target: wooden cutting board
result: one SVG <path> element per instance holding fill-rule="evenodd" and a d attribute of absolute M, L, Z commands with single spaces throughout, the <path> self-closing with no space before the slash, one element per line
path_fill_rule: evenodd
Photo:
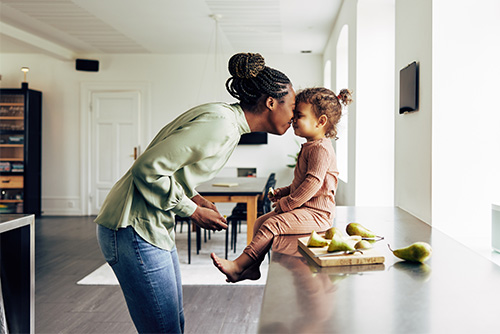
<path fill-rule="evenodd" d="M 357 252 L 353 254 L 329 256 L 323 256 L 315 257 L 315 255 L 324 254 L 329 254 L 327 251 L 328 246 L 320 247 L 307 247 L 307 243 L 309 239 L 309 236 L 298 239 L 298 245 L 310 259 L 320 266 L 322 267 L 335 266 L 345 266 L 358 265 L 375 264 L 384 263 L 385 259 L 384 256 L 377 251 L 376 246 L 374 248 L 367 250 L 363 250 L 363 254 Z M 348 242 L 356 243 L 356 241 L 349 240 Z"/>

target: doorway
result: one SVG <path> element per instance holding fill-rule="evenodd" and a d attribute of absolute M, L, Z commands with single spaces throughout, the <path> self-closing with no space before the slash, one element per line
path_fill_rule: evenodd
<path fill-rule="evenodd" d="M 112 187 L 126 172 L 141 153 L 141 147 L 145 147 L 146 139 L 149 134 L 147 103 L 147 87 L 130 84 L 127 87 L 101 84 L 97 86 L 86 86 L 82 91 L 82 101 L 85 100 L 86 108 L 82 123 L 83 142 L 86 144 L 82 152 L 86 152 L 82 169 L 82 207 L 87 215 L 97 215 L 107 195 Z"/>
<path fill-rule="evenodd" d="M 128 92 L 92 92 L 90 147 L 90 212 L 93 216 L 99 212 L 103 202 L 114 183 L 130 168 L 139 153 L 140 146 L 139 133 L 140 115 L 139 92 L 135 91 Z"/>

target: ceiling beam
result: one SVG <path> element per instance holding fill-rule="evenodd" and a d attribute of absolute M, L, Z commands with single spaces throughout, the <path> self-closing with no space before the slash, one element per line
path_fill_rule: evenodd
<path fill-rule="evenodd" d="M 27 32 L 3 22 L 0 21 L 0 34 L 2 34 L 30 45 L 42 52 L 58 59 L 63 60 L 73 60 L 77 58 L 75 53 L 71 50 L 63 47 L 57 44 Z"/>

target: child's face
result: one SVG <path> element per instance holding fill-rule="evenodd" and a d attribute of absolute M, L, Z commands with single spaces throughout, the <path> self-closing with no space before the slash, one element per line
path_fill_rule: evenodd
<path fill-rule="evenodd" d="M 322 138 L 325 136 L 324 127 L 314 113 L 312 105 L 308 103 L 300 102 L 296 107 L 294 112 L 293 125 L 294 131 L 296 135 L 305 138 L 310 141 Z"/>

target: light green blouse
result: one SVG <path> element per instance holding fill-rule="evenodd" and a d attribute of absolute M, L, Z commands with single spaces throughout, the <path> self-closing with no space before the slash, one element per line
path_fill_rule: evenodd
<path fill-rule="evenodd" d="M 242 134 L 251 132 L 240 104 L 208 103 L 189 110 L 164 127 L 121 179 L 113 186 L 104 202 L 95 223 L 114 230 L 130 226 L 145 240 L 162 249 L 170 250 L 175 246 L 174 232 L 175 216 L 188 217 L 194 213 L 196 205 L 190 198 L 198 194 L 195 189 L 200 184 L 213 178 L 226 163 L 237 145 Z"/>

